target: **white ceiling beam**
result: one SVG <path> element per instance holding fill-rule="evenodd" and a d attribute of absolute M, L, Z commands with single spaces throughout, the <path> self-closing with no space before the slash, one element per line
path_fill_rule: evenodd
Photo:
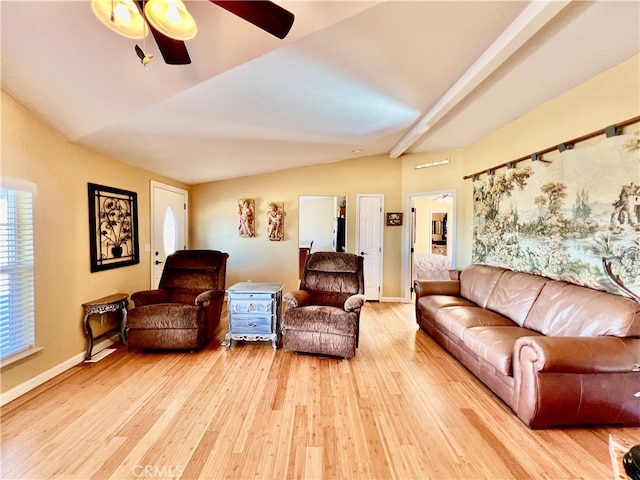
<path fill-rule="evenodd" d="M 533 0 L 524 10 L 439 100 L 431 109 L 422 114 L 412 127 L 396 144 L 390 151 L 390 158 L 398 158 L 452 109 L 511 56 L 516 51 L 570 3 L 570 0 Z"/>

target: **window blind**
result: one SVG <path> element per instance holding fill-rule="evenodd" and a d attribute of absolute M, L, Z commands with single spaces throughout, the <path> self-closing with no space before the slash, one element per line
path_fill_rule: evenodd
<path fill-rule="evenodd" d="M 34 319 L 34 252 L 33 229 L 33 192 L 8 188 L 0 188 L 0 356 L 3 360 L 12 355 L 34 348 L 35 340 Z"/>

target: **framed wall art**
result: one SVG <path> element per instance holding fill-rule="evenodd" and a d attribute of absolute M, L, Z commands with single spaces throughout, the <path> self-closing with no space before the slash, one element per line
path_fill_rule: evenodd
<path fill-rule="evenodd" d="M 403 222 L 403 213 L 399 212 L 388 212 L 390 213 L 386 213 L 386 226 L 401 226 Z"/>
<path fill-rule="evenodd" d="M 139 263 L 139 253 L 137 205 L 137 193 L 129 191 L 95 184 L 88 182 L 88 194 L 91 272 L 94 272 L 131 265 Z"/>

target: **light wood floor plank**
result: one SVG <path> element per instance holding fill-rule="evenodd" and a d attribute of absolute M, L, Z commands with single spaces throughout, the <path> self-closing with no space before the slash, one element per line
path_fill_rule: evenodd
<path fill-rule="evenodd" d="M 80 364 L 1 409 L 1 477 L 8 479 L 110 479 L 171 478 L 196 479 L 527 479 L 607 479 L 611 477 L 607 443 L 610 432 L 631 444 L 640 443 L 640 428 L 581 428 L 534 431 L 527 429 L 504 404 L 460 364 L 416 326 L 411 304 L 367 303 L 362 312 L 360 346 L 354 359 L 346 360 L 272 350 L 270 343 L 235 343 L 230 350 L 220 345 L 225 333 L 221 327 L 211 345 L 199 352 L 132 353 L 123 348 L 95 364 Z"/>

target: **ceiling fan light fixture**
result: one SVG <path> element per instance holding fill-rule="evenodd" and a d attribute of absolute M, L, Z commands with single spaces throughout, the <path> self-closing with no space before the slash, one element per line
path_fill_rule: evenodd
<path fill-rule="evenodd" d="M 160 32 L 166 36 L 176 40 L 182 41 L 191 39 L 197 34 L 197 27 L 195 21 L 191 15 L 187 10 L 182 0 L 148 0 L 145 5 L 144 9 L 147 20 Z"/>
<path fill-rule="evenodd" d="M 148 34 L 148 30 L 145 26 L 145 22 L 138 8 L 132 0 L 92 0 L 91 4 L 93 12 L 100 21 L 113 31 L 128 38 L 137 39 L 143 38 Z"/>

